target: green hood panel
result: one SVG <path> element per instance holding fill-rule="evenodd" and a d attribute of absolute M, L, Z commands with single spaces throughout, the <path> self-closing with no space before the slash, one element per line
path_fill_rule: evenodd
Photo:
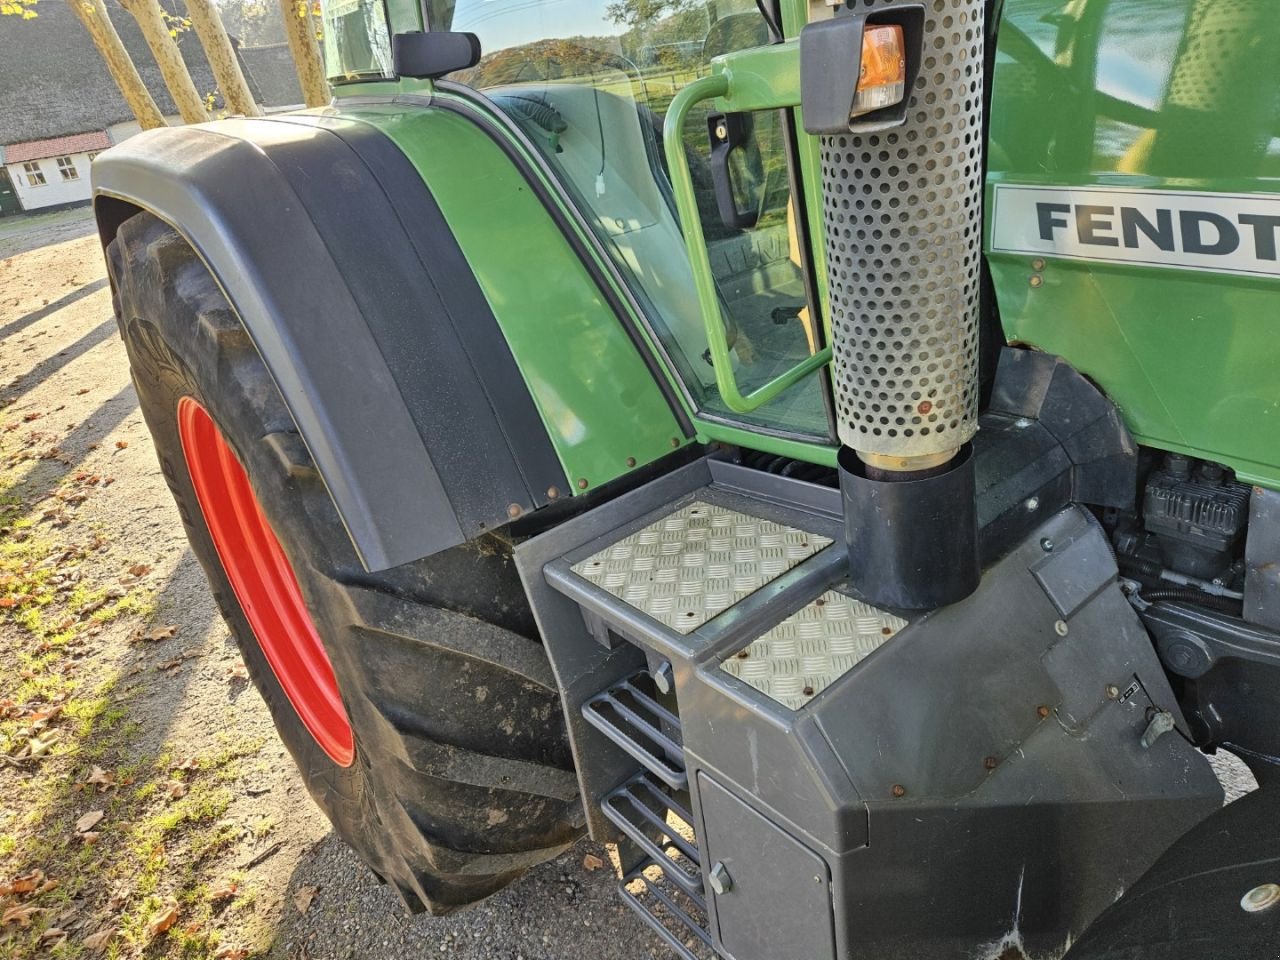
<path fill-rule="evenodd" d="M 1280 60 L 1280 23 L 1272 0 L 1006 0 L 1000 29 L 990 126 L 987 250 L 1008 338 L 1060 355 L 1094 379 L 1120 407 L 1131 430 L 1141 443 L 1228 463 L 1244 481 L 1280 488 L 1280 346 L 1276 308 L 1280 282 L 1273 245 L 1280 227 L 1280 106 L 1274 73 L 1262 67 Z M 1020 192 L 1014 184 L 1044 188 Z"/>

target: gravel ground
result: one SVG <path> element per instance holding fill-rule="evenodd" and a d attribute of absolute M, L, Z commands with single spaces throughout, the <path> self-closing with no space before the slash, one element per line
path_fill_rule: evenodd
<path fill-rule="evenodd" d="M 141 600 L 73 645 L 59 669 L 85 687 L 105 676 L 137 730 L 97 753 L 121 769 L 141 757 L 210 757 L 230 743 L 246 745 L 226 772 L 232 798 L 215 823 L 227 839 L 212 855 L 184 857 L 194 841 L 177 838 L 167 848 L 169 871 L 204 890 L 233 871 L 244 880 L 232 907 L 198 910 L 195 899 L 180 900 L 211 947 L 187 956 L 287 958 L 416 958 L 438 955 L 485 960 L 638 960 L 671 955 L 619 900 L 606 852 L 586 843 L 475 908 L 446 918 L 412 917 L 334 835 L 313 805 L 274 734 L 264 705 L 238 674 L 239 657 L 212 604 L 200 570 L 188 550 L 138 411 L 110 307 L 101 254 L 86 210 L 0 223 L 0 397 L 7 490 L 33 518 L 31 529 L 68 544 L 88 540 L 98 545 L 77 575 L 128 585 L 118 592 Z M 121 955 L 176 956 L 158 936 L 142 943 L 127 939 L 127 911 L 149 909 L 141 891 L 124 891 L 125 900 L 86 888 L 64 903 L 48 899 L 47 920 L 81 941 L 96 930 L 120 929 Z M 27 815 L 16 801 L 0 814 L 0 830 L 9 837 L 0 853 L 4 877 L 40 866 L 36 851 L 52 849 L 47 838 L 84 813 L 84 793 L 53 794 L 54 809 L 41 819 Z M 51 778 L 84 784 L 87 757 L 57 747 L 45 762 L 0 766 L 0 789 L 10 798 Z M 0 662 L 8 668 L 31 638 L 8 620 L 0 624 Z M 1232 797 L 1254 787 L 1241 763 L 1226 757 L 1214 761 Z M 173 625 L 174 636 L 139 645 L 138 632 Z M 184 893 L 166 874 L 153 896 Z M 98 847 L 115 841 L 109 817 Z M 605 868 L 588 869 L 587 853 L 604 858 Z M 65 494 L 94 480 L 79 501 Z M 71 506 L 47 511 L 51 496 Z M 149 567 L 143 575 L 124 574 L 141 563 Z M 129 824 L 120 826 L 120 840 L 131 837 Z M 8 956 L 27 956 L 10 943 Z"/>

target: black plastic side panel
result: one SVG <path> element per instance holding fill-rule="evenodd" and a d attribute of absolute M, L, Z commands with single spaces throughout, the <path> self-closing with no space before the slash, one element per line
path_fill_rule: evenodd
<path fill-rule="evenodd" d="M 226 121 L 215 128 L 176 128 L 139 135 L 96 161 L 93 176 L 104 242 L 114 232 L 112 197 L 151 211 L 179 229 L 216 275 L 277 382 L 364 564 L 375 571 L 430 555 L 507 522 L 512 503 L 525 512 L 545 503 L 548 488 L 566 483 L 557 458 L 497 323 L 429 191 L 409 161 L 382 134 L 349 121 L 288 119 Z"/>

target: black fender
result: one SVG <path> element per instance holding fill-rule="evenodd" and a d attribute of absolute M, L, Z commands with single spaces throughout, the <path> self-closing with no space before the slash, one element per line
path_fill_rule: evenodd
<path fill-rule="evenodd" d="M 568 489 L 563 469 L 501 330 L 428 186 L 394 142 L 374 128 L 354 121 L 311 115 L 222 121 L 216 124 L 148 131 L 97 157 L 92 170 L 95 210 L 104 247 L 121 223 L 139 210 L 151 212 L 177 229 L 207 265 L 239 316 L 282 394 L 366 569 L 387 569 L 455 546 L 547 503 L 551 488 Z"/>

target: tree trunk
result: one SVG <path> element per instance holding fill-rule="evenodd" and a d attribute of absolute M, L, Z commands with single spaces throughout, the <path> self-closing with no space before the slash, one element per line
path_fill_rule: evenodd
<path fill-rule="evenodd" d="M 214 76 L 221 90 L 229 112 L 249 116 L 261 116 L 262 112 L 254 101 L 234 50 L 213 0 L 185 0 L 190 20 L 204 50 Z"/>
<path fill-rule="evenodd" d="M 108 16 L 103 0 L 67 0 L 68 5 L 87 31 L 105 63 L 123 98 L 143 129 L 149 129 L 166 126 L 166 121 L 144 83 Z"/>
<path fill-rule="evenodd" d="M 158 0 L 120 0 L 121 6 L 135 18 L 159 68 L 169 91 L 185 123 L 199 123 L 209 120 L 204 101 L 193 81 L 175 41 L 163 16 Z"/>
<path fill-rule="evenodd" d="M 327 105 L 330 100 L 330 92 L 311 17 L 309 0 L 280 0 L 286 35 L 304 98 L 307 107 L 318 107 Z"/>

